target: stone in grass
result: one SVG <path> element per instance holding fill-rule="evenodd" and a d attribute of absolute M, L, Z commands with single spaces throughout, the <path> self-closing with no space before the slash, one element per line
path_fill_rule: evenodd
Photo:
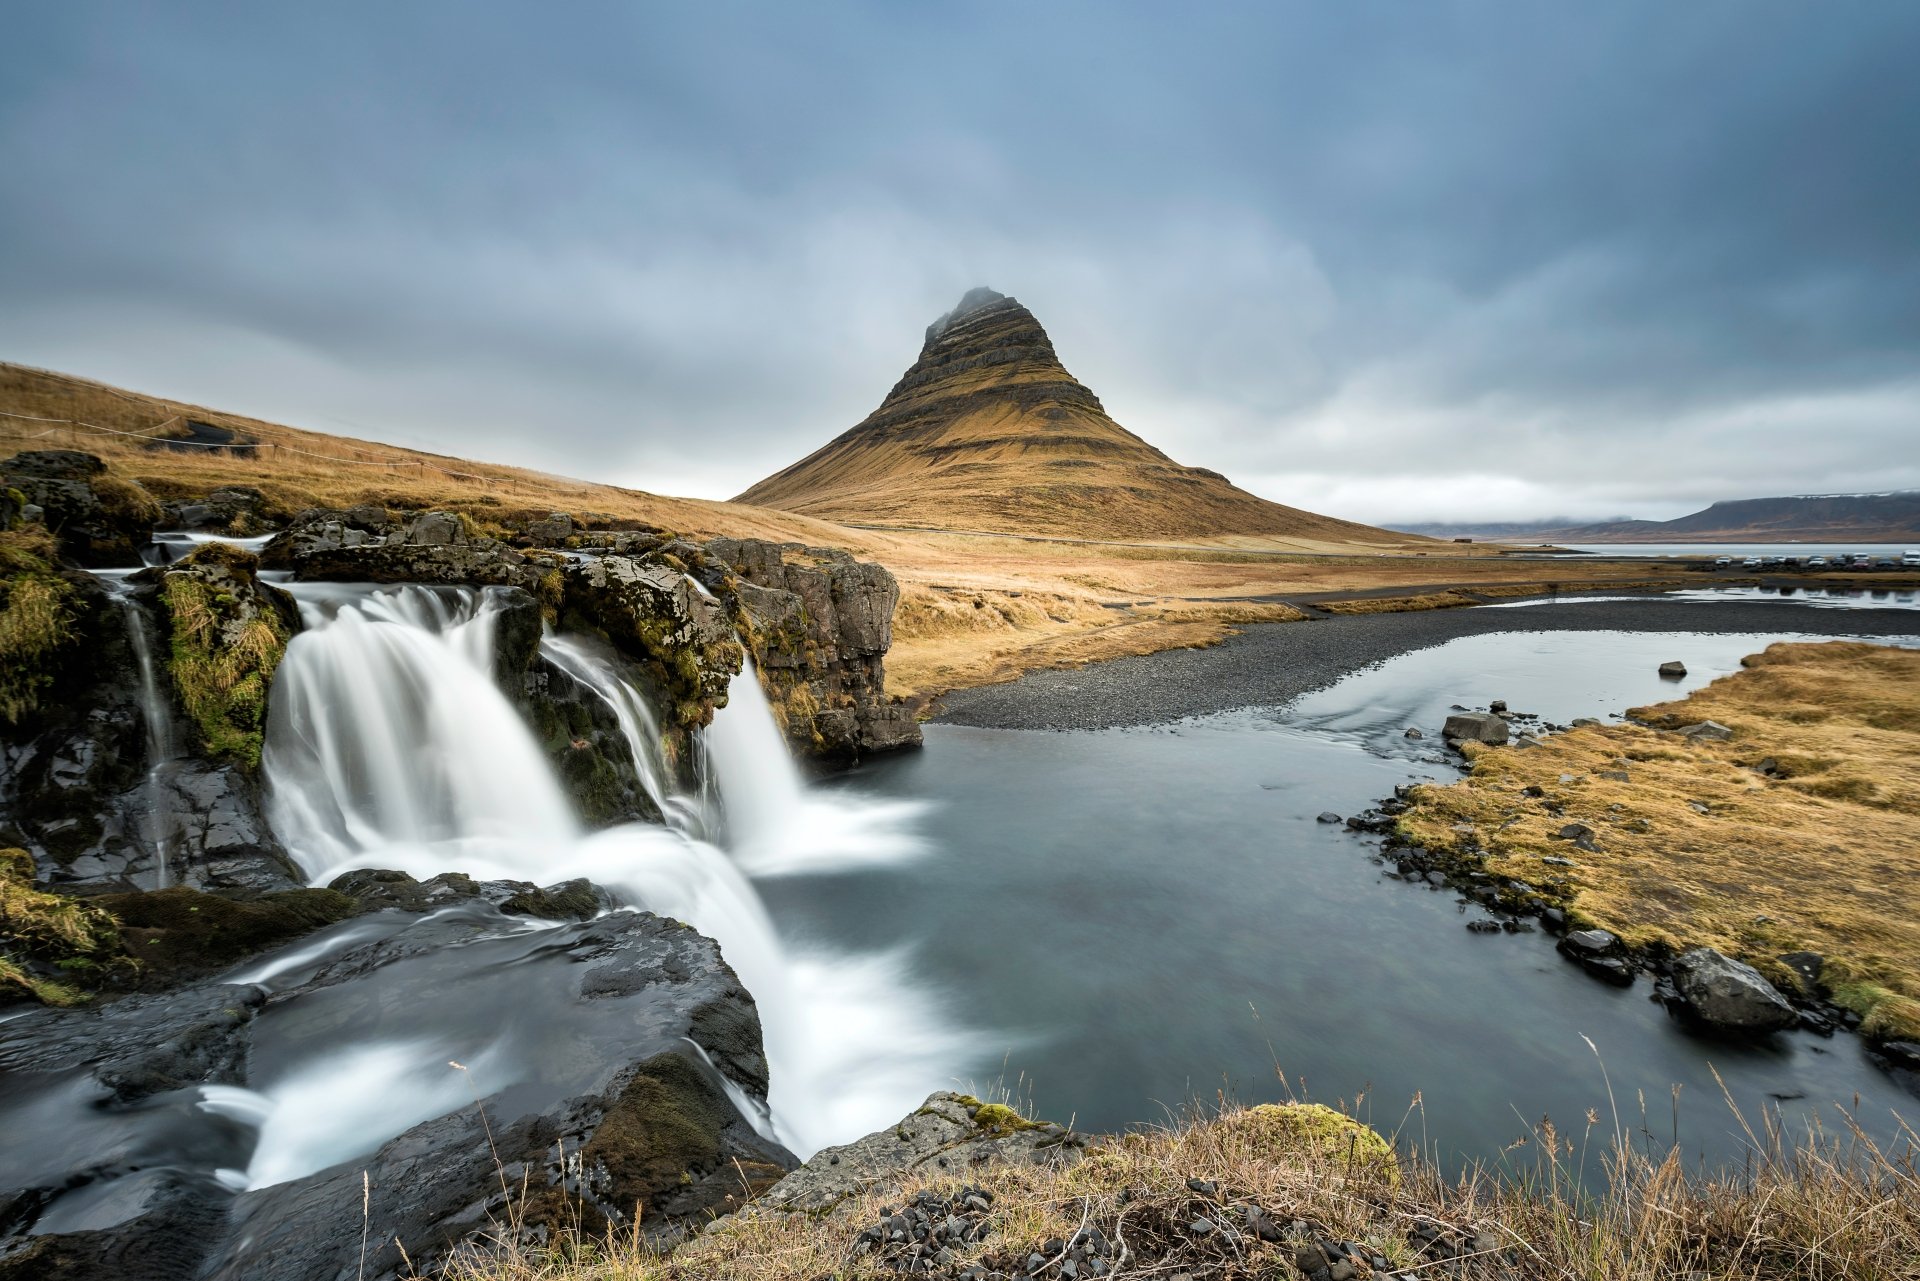
<path fill-rule="evenodd" d="M 1672 679 L 1684 678 L 1688 673 L 1684 663 L 1676 660 L 1660 663 L 1657 673 L 1662 677 Z"/>
<path fill-rule="evenodd" d="M 1679 728 L 1676 732 L 1682 736 L 1697 741 L 1723 741 L 1730 740 L 1734 732 L 1727 726 L 1710 720 Z"/>
<path fill-rule="evenodd" d="M 1797 1011 L 1757 970 L 1712 948 L 1696 947 L 1682 954 L 1673 964 L 1672 975 L 1681 1006 L 1679 1013 L 1716 1031 L 1744 1035 L 1763 1035 L 1795 1025 L 1799 1021 Z"/>
<path fill-rule="evenodd" d="M 1622 783 L 1630 782 L 1630 775 L 1626 770 L 1620 769 L 1595 771 L 1595 776 L 1599 778 Z"/>

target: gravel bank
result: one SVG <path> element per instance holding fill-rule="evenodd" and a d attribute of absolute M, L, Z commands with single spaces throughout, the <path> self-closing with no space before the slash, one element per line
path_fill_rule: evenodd
<path fill-rule="evenodd" d="M 1280 704 L 1365 666 L 1460 637 L 1496 632 L 1615 630 L 1643 632 L 1793 634 L 1844 637 L 1920 637 L 1920 610 L 1823 608 L 1779 602 L 1684 602 L 1652 599 L 1560 603 L 1514 608 L 1474 608 L 1338 617 L 1294 623 L 1255 625 L 1217 647 L 1119 659 L 1079 669 L 1035 673 L 1010 683 L 956 691 L 942 698 L 939 722 L 996 728 L 1037 729 L 1095 729 L 1156 723 L 1248 706 Z"/>

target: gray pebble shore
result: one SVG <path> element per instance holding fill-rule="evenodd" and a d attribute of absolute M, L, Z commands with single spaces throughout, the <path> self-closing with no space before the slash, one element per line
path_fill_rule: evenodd
<path fill-rule="evenodd" d="M 1479 608 L 1335 617 L 1300 622 L 1254 625 L 1216 647 L 1123 658 L 1075 669 L 1034 673 L 1010 683 L 956 691 L 944 697 L 935 722 L 1008 729 L 1097 729 L 1153 724 L 1243 707 L 1281 704 L 1363 667 L 1456 638 L 1489 633 L 1604 630 L 1718 634 L 1741 633 L 1851 637 L 1920 637 L 1920 612 L 1912 609 L 1825 608 L 1782 602 L 1684 602 L 1648 599 L 1543 604 L 1521 608 Z"/>

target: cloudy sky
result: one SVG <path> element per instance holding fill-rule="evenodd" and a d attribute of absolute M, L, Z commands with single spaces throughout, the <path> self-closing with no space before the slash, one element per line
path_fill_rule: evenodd
<path fill-rule="evenodd" d="M 1265 497 L 1375 521 L 1676 515 L 1722 497 L 1920 487 L 1920 4 L 1629 3 L 1077 4 L 234 4 L 20 6 L 0 50 L 0 356 L 277 420 L 671 492 L 725 498 L 864 417 L 917 352 L 923 327 L 977 283 L 1019 296 L 1118 420 L 1185 462 L 1219 469 Z"/>

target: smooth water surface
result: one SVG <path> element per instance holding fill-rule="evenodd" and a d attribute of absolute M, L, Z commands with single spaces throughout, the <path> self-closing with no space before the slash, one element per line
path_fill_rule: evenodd
<path fill-rule="evenodd" d="M 926 751 L 876 764 L 847 784 L 870 793 L 937 801 L 925 825 L 936 852 L 912 865 L 766 883 L 761 889 L 782 931 L 817 943 L 901 949 L 918 988 L 932 989 L 975 1034 L 960 1080 L 1025 1079 L 1041 1112 L 1096 1131 L 1151 1120 L 1221 1090 L 1246 1102 L 1302 1093 L 1351 1103 L 1390 1130 L 1418 1095 L 1426 1106 L 1413 1127 L 1449 1155 L 1491 1156 L 1544 1115 L 1578 1130 L 1589 1107 L 1610 1116 L 1602 1059 L 1622 1109 L 1664 1141 L 1673 1131 L 1671 1087 L 1682 1086 L 1677 1136 L 1687 1152 L 1732 1159 L 1740 1141 L 1712 1073 L 1716 1068 L 1752 1118 L 1771 1105 L 1793 1118 L 1857 1098 L 1869 1129 L 1892 1133 L 1891 1109 L 1920 1107 L 1865 1059 L 1858 1040 L 1793 1034 L 1751 1049 L 1691 1036 L 1648 999 L 1647 984 L 1614 990 L 1560 959 L 1544 934 L 1478 936 L 1462 927 L 1480 911 L 1445 893 L 1386 879 L 1362 840 L 1314 819 L 1323 810 L 1354 814 L 1410 778 L 1455 775 L 1434 741 L 1449 707 L 1498 699 L 1557 722 L 1672 697 L 1728 672 L 1775 637 L 1592 632 L 1483 634 L 1402 656 L 1279 710 L 1248 710 L 1149 729 L 1062 733 L 928 726 Z M 1692 675 L 1678 683 L 1654 674 L 1665 659 L 1684 660 Z"/>

